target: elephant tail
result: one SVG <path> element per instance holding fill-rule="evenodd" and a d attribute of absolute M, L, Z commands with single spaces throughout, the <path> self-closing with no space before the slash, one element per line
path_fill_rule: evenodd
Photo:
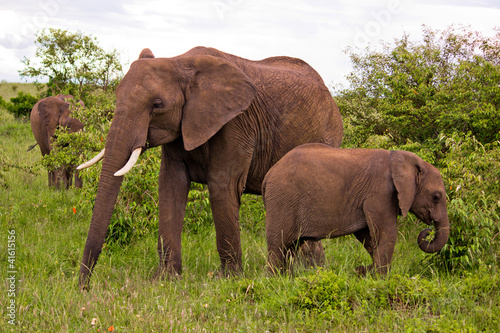
<path fill-rule="evenodd" d="M 35 143 L 35 144 L 28 147 L 27 151 L 30 151 L 34 149 L 38 144 L 39 143 Z"/>

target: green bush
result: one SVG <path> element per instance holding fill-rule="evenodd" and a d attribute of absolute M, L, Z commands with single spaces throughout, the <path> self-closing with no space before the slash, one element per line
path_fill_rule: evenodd
<path fill-rule="evenodd" d="M 455 131 L 472 133 L 480 142 L 485 143 L 500 139 L 500 64 L 498 56 L 500 49 L 500 33 L 491 38 L 483 36 L 466 28 L 452 28 L 442 31 L 434 31 L 428 28 L 423 28 L 423 40 L 419 42 L 411 41 L 409 36 L 405 35 L 391 44 L 383 44 L 383 50 L 358 53 L 351 49 L 346 50 L 355 69 L 348 77 L 349 87 L 338 91 L 336 98 L 344 119 L 347 123 L 345 140 L 348 144 L 354 140 L 363 141 L 373 134 L 382 135 L 390 135 L 397 144 L 404 144 L 407 140 L 423 142 L 429 139 L 437 139 L 440 133 L 450 135 Z"/>
<path fill-rule="evenodd" d="M 437 162 L 447 187 L 448 197 L 448 211 L 451 225 L 449 242 L 438 255 L 438 259 L 442 259 L 452 268 L 463 267 L 476 269 L 481 261 L 489 264 L 500 263 L 500 171 L 500 142 L 497 141 L 483 145 L 470 133 L 466 135 L 453 134 L 449 137 L 443 137 L 442 141 L 446 150 L 444 157 Z"/>
<path fill-rule="evenodd" d="M 0 101 L 6 109 L 16 117 L 18 118 L 25 117 L 29 117 L 31 111 L 34 105 L 38 102 L 39 98 L 28 93 L 21 92 L 17 93 L 17 97 L 10 98 L 10 102 L 6 102 L 2 100 Z"/>

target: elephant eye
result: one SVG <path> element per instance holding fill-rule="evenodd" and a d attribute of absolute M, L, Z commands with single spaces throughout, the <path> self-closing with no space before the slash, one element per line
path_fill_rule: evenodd
<path fill-rule="evenodd" d="M 163 103 L 161 99 L 155 99 L 153 103 L 153 107 L 154 109 L 159 108 L 161 108 L 163 105 Z"/>
<path fill-rule="evenodd" d="M 433 201 L 436 203 L 438 203 L 440 200 L 442 196 L 441 197 L 441 193 L 437 192 L 438 193 L 434 193 L 433 196 Z"/>

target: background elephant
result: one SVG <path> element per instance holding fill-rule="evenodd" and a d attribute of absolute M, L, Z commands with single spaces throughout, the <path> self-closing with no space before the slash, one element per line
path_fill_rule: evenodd
<path fill-rule="evenodd" d="M 216 232 L 216 240 L 223 274 L 240 271 L 242 267 L 239 222 L 240 198 L 243 192 L 260 194 L 262 181 L 268 169 L 292 148 L 307 142 L 320 142 L 337 147 L 341 144 L 343 129 L 339 111 L 328 89 L 318 74 L 302 60 L 286 57 L 275 57 L 257 61 L 251 61 L 210 48 L 197 47 L 180 56 L 169 58 L 155 58 L 149 49 L 143 50 L 119 85 L 116 92 L 116 109 L 103 152 L 81 168 L 94 164 L 99 158 L 104 157 L 94 210 L 80 269 L 80 286 L 85 288 L 102 248 L 124 173 L 130 169 L 141 152 L 148 147 L 162 146 L 162 159 L 159 180 L 159 226 L 158 249 L 160 262 L 154 277 L 160 277 L 166 272 L 175 275 L 182 272 L 181 249 L 181 234 L 188 193 L 191 181 L 207 184 Z"/>
<path fill-rule="evenodd" d="M 268 263 L 271 271 L 284 270 L 287 255 L 293 255 L 297 245 L 306 240 L 316 240 L 352 234 L 362 243 L 373 259 L 373 265 L 366 267 L 358 267 L 358 272 L 362 274 L 371 269 L 383 274 L 387 272 L 391 261 L 397 236 L 397 214 L 405 216 L 410 211 L 426 224 L 434 223 L 437 231 L 432 242 L 425 240 L 431 230 L 427 229 L 418 234 L 419 247 L 424 251 L 430 253 L 439 251 L 447 242 L 449 233 L 449 224 L 446 203 L 446 194 L 443 182 L 438 169 L 410 152 L 377 150 L 351 149 L 337 149 L 321 144 L 307 144 L 292 150 L 270 169 L 263 182 L 263 197 L 266 210 L 266 234 L 268 249 Z"/>
<path fill-rule="evenodd" d="M 83 129 L 84 125 L 79 120 L 70 117 L 71 112 L 70 105 L 66 100 L 74 98 L 70 95 L 59 95 L 55 97 L 53 96 L 42 99 L 35 104 L 31 112 L 30 120 L 32 131 L 43 156 L 49 154 L 52 149 L 52 141 L 54 138 L 57 127 L 66 127 L 70 133 L 76 132 Z M 72 185 L 72 178 L 73 170 L 62 167 L 57 170 L 48 172 L 48 184 L 60 189 L 61 181 L 66 189 Z M 82 184 L 77 172 L 75 172 L 75 187 L 81 187 Z M 84 106 L 82 101 L 78 102 Z"/>

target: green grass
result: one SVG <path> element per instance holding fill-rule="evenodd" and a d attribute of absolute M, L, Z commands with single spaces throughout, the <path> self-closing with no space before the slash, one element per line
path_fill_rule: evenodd
<path fill-rule="evenodd" d="M 84 199 L 77 190 L 59 191 L 48 189 L 46 172 L 36 165 L 40 158 L 39 150 L 25 151 L 34 141 L 28 124 L 20 122 L 2 110 L 0 114 L 0 138 L 3 157 L 10 164 L 24 167 L 34 166 L 31 173 L 16 167 L 4 171 L 6 187 L 0 188 L 0 269 L 3 282 L 0 286 L 0 331 L 29 332 L 107 332 L 112 326 L 116 332 L 325 332 L 453 332 L 500 331 L 500 277 L 496 266 L 480 265 L 480 270 L 449 272 L 438 269 L 416 245 L 416 235 L 425 226 L 402 220 L 391 273 L 385 278 L 370 277 L 358 278 L 353 270 L 356 266 L 369 263 L 369 257 L 353 237 L 348 237 L 324 241 L 327 263 L 323 268 L 297 268 L 293 276 L 268 277 L 265 268 L 266 251 L 262 205 L 259 197 L 245 196 L 241 227 L 244 267 L 244 275 L 233 278 L 218 278 L 216 273 L 219 265 L 213 225 L 183 234 L 183 256 L 184 272 L 182 278 L 153 283 L 150 279 L 157 265 L 156 233 L 141 237 L 126 246 L 106 245 L 101 255 L 88 292 L 79 292 L 77 275 L 92 212 L 82 208 Z M 16 297 L 10 297 L 7 280 L 9 268 L 8 234 L 15 229 L 15 274 Z M 17 327 L 10 326 L 7 305 L 11 298 L 15 301 Z"/>

